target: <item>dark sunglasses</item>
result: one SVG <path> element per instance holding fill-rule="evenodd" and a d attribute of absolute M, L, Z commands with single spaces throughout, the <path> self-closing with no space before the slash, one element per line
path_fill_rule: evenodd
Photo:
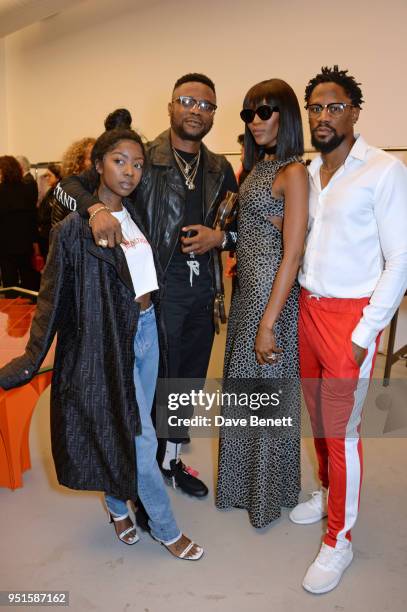
<path fill-rule="evenodd" d="M 247 124 L 251 123 L 254 120 L 256 113 L 261 120 L 267 120 L 271 118 L 273 112 L 279 112 L 279 108 L 277 106 L 261 105 L 256 110 L 250 109 L 244 109 L 240 112 L 240 116 L 243 122 Z"/>

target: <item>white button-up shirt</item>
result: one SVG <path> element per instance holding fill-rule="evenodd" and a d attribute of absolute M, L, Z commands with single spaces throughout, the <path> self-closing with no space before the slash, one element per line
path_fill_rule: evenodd
<path fill-rule="evenodd" d="M 401 161 L 377 148 L 369 146 L 359 135 L 344 164 L 333 176 L 325 188 L 321 190 L 320 171 L 322 160 L 320 156 L 313 160 L 309 167 L 310 179 L 310 210 L 305 253 L 299 275 L 299 284 L 312 293 L 324 297 L 347 298 L 371 297 L 369 304 L 364 308 L 362 317 L 351 336 L 354 343 L 366 348 L 374 341 L 380 331 L 389 323 L 407 288 L 407 169 Z"/>

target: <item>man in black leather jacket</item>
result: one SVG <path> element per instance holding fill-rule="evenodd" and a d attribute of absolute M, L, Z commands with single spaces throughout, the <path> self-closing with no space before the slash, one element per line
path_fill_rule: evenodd
<path fill-rule="evenodd" d="M 213 154 L 201 141 L 211 128 L 216 107 L 216 96 L 213 82 L 205 75 L 194 73 L 183 76 L 176 82 L 168 109 L 171 127 L 147 145 L 147 162 L 142 183 L 137 192 L 135 203 L 152 242 L 158 250 L 160 263 L 165 275 L 165 289 L 162 302 L 162 311 L 167 331 L 169 379 L 205 379 L 214 336 L 213 312 L 214 282 L 211 251 L 215 248 L 230 249 L 234 246 L 237 234 L 212 229 L 218 206 L 228 191 L 238 191 L 232 167 L 224 156 Z M 91 225 L 95 241 L 102 246 L 114 246 L 122 241 L 120 225 L 97 198 L 91 195 L 92 187 L 85 174 L 63 180 L 55 191 L 56 198 L 69 208 L 92 216 Z M 185 492 L 197 497 L 204 497 L 208 492 L 206 485 L 197 477 L 197 473 L 184 465 L 179 456 L 182 439 L 177 438 L 160 441 L 158 458 L 164 475 Z"/>

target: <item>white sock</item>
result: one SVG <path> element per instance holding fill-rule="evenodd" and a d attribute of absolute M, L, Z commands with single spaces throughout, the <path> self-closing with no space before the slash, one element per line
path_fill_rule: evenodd
<path fill-rule="evenodd" d="M 181 449 L 181 443 L 174 443 L 167 440 L 165 455 L 162 464 L 163 469 L 167 470 L 171 469 L 170 462 L 172 459 L 178 461 Z"/>

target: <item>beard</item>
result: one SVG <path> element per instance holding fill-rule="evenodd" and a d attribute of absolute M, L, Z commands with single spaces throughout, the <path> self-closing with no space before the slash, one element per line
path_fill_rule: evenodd
<path fill-rule="evenodd" d="M 331 130 L 333 131 L 333 136 L 327 141 L 320 141 L 315 135 L 313 131 L 311 134 L 311 142 L 313 147 L 318 151 L 322 153 L 329 153 L 336 149 L 345 139 L 345 135 L 339 136 L 335 130 Z"/>
<path fill-rule="evenodd" d="M 212 126 L 213 121 L 208 124 L 203 123 L 201 128 L 198 132 L 193 130 L 192 134 L 188 129 L 184 127 L 183 123 L 177 123 L 171 118 L 171 127 L 175 133 L 180 139 L 188 141 L 199 142 L 203 139 L 210 130 Z"/>

